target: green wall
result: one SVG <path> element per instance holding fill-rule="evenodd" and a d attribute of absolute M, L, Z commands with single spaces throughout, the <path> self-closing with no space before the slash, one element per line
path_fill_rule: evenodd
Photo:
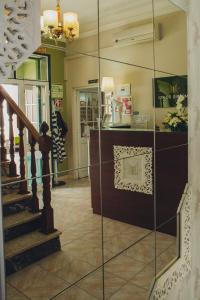
<path fill-rule="evenodd" d="M 46 48 L 46 54 L 49 54 L 51 59 L 51 83 L 54 84 L 62 84 L 64 88 L 64 89 L 63 110 L 61 111 L 63 118 L 67 124 L 67 120 L 66 101 L 66 87 L 64 79 L 64 64 L 65 52 L 60 50 L 50 48 Z M 59 164 L 59 171 L 63 171 L 67 169 L 67 159 L 61 164 Z"/>
<path fill-rule="evenodd" d="M 62 84 L 64 89 L 63 108 L 62 112 L 61 112 L 64 119 L 67 124 L 66 98 L 66 87 L 64 79 L 64 66 L 65 52 L 61 50 L 45 47 L 45 54 L 46 54 L 50 55 L 51 67 L 50 74 L 51 72 L 51 83 L 54 84 Z M 29 59 L 21 65 L 17 70 L 17 78 L 20 79 L 38 80 L 38 69 L 37 61 L 33 59 Z M 61 164 L 59 164 L 59 171 L 63 171 L 67 169 L 68 164 L 67 163 L 67 159 Z M 45 69 L 42 68 L 41 72 L 41 76 L 43 80 L 46 80 L 46 65 L 44 65 Z M 65 44 L 60 44 L 58 45 L 64 48 Z"/>
<path fill-rule="evenodd" d="M 16 73 L 17 79 L 35 80 L 37 80 L 37 74 L 38 70 L 37 61 L 33 59 L 28 59 L 17 69 Z"/>

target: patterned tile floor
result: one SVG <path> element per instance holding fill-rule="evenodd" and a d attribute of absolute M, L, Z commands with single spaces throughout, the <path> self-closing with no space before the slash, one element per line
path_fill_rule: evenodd
<path fill-rule="evenodd" d="M 84 179 L 80 180 L 67 182 L 68 185 L 52 190 L 52 205 L 54 209 L 56 228 L 62 231 L 61 240 L 63 250 L 41 260 L 17 273 L 7 277 L 7 300 L 23 300 L 27 299 L 40 300 L 56 299 L 57 300 L 93 300 L 97 299 L 124 300 L 144 300 L 148 298 L 148 292 L 155 274 L 159 272 L 176 257 L 176 241 L 175 237 L 160 233 L 156 233 L 157 248 L 156 252 L 157 256 L 155 265 L 155 234 L 146 229 L 134 226 L 103 217 L 103 252 L 102 249 L 102 217 L 92 214 L 91 203 L 90 188 L 88 180 Z"/>

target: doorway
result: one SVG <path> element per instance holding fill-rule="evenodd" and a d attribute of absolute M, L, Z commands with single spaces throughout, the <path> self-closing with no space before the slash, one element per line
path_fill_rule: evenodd
<path fill-rule="evenodd" d="M 91 129 L 98 129 L 98 119 L 99 115 L 98 102 L 98 89 L 96 86 L 95 88 L 82 89 L 77 90 L 76 105 L 76 110 L 78 113 L 77 121 L 78 135 L 77 141 L 78 157 L 78 178 L 84 178 L 89 176 L 89 167 L 90 163 L 89 154 L 90 130 Z"/>
<path fill-rule="evenodd" d="M 50 123 L 49 116 L 50 116 L 49 109 L 49 86 L 48 82 L 30 81 L 24 80 L 20 80 L 10 79 L 12 80 L 7 80 L 3 86 L 13 99 L 20 108 L 26 115 L 35 128 L 39 131 L 40 126 L 43 121 L 45 121 L 49 124 Z M 19 174 L 19 144 L 17 122 L 17 118 L 14 114 L 13 123 L 14 132 L 15 152 L 15 161 L 17 166 L 17 170 Z M 25 130 L 24 141 L 26 156 L 26 177 L 29 178 L 31 177 L 30 171 L 31 159 L 31 155 L 27 132 Z M 41 154 L 37 145 L 35 154 L 36 158 L 36 165 L 37 171 L 36 176 L 40 179 L 36 180 L 41 183 L 42 168 L 41 167 Z M 9 125 L 8 116 L 6 113 L 5 120 L 5 130 L 6 146 L 9 147 Z M 4 108 L 6 112 L 6 102 L 4 102 Z"/>

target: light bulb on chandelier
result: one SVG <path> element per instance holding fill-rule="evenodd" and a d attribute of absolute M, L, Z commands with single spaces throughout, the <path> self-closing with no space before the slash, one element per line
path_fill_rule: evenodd
<path fill-rule="evenodd" d="M 41 16 L 40 24 L 41 26 L 41 33 L 42 37 L 50 39 L 57 41 L 68 41 L 70 42 L 74 40 L 79 38 L 79 25 L 78 16 L 76 13 L 72 12 L 68 12 L 63 14 L 63 24 L 61 20 L 60 0 L 57 0 L 57 5 L 56 10 L 47 10 L 43 12 L 43 16 Z"/>

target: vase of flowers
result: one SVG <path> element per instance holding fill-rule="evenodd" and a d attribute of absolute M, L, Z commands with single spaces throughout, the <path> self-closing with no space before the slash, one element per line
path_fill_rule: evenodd
<path fill-rule="evenodd" d="M 188 127 L 188 115 L 186 105 L 187 107 L 187 100 L 185 96 L 181 95 L 180 95 L 177 101 L 176 107 L 176 111 L 174 112 L 168 112 L 165 118 L 163 123 L 165 127 L 166 128 L 170 129 L 172 131 L 187 131 Z"/>

